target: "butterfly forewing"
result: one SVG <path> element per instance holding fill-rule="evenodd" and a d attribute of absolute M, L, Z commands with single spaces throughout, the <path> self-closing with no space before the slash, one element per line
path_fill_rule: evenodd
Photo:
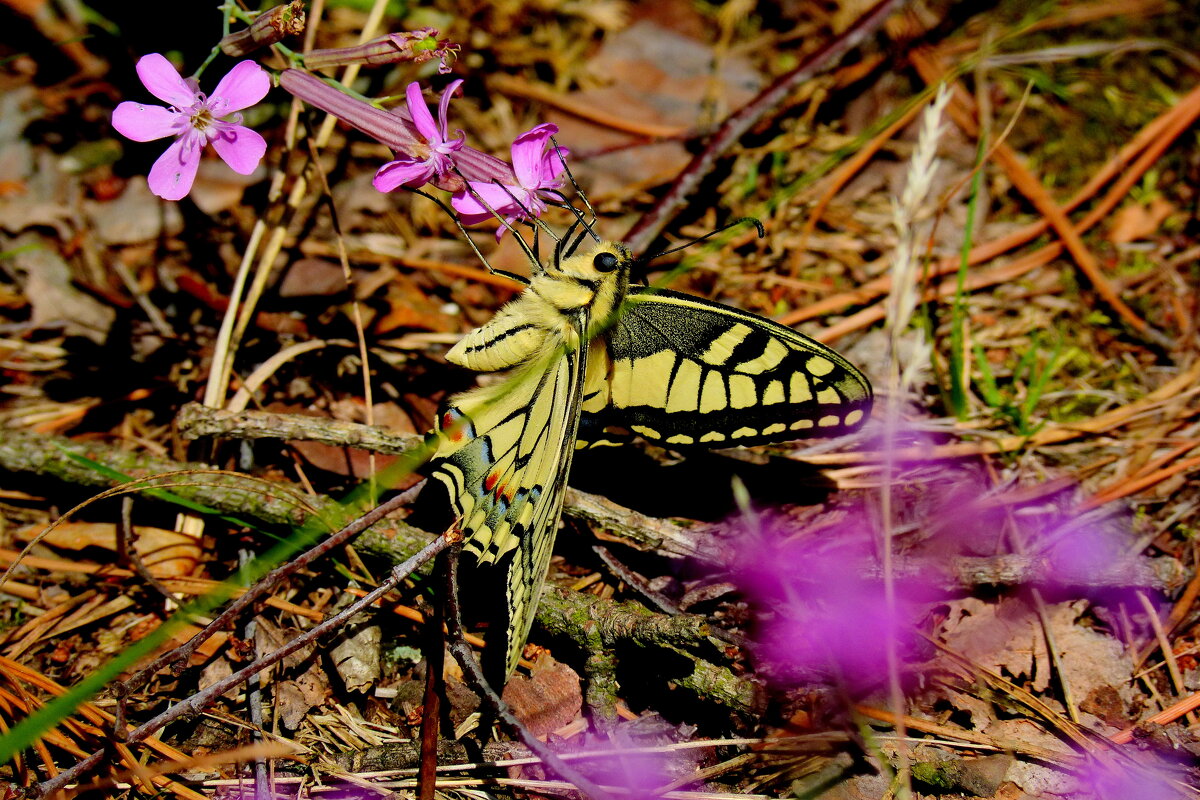
<path fill-rule="evenodd" d="M 606 382 L 589 374 L 583 438 L 595 436 L 605 428 L 622 427 L 651 440 L 669 445 L 716 447 L 759 444 L 846 433 L 860 426 L 869 412 L 873 395 L 868 380 L 852 365 L 833 350 L 785 326 L 747 312 L 670 291 L 631 287 L 622 312 L 610 329 L 604 342 L 594 342 L 593 348 L 604 347 L 607 363 Z"/>

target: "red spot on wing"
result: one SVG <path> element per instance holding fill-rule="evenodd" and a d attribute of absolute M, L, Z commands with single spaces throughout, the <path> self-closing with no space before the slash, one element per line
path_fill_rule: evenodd
<path fill-rule="evenodd" d="M 484 479 L 483 487 L 485 492 L 490 492 L 496 485 L 498 477 L 495 473 L 491 473 Z"/>
<path fill-rule="evenodd" d="M 451 441 L 457 442 L 463 439 L 466 426 L 462 419 L 462 415 L 451 410 L 442 414 L 441 427 Z"/>

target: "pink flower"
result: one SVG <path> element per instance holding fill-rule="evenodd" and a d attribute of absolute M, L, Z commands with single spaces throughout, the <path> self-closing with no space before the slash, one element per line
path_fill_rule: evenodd
<path fill-rule="evenodd" d="M 474 224 L 492 217 L 494 213 L 504 217 L 509 222 L 531 216 L 538 216 L 546 209 L 546 200 L 555 200 L 552 192 L 561 186 L 560 176 L 564 168 L 564 160 L 570 151 L 560 147 L 547 147 L 551 136 L 559 131 L 556 125 L 544 123 L 517 137 L 512 146 L 512 161 L 517 184 L 513 185 L 488 182 L 468 181 L 468 187 L 452 197 L 451 204 L 464 224 Z M 501 236 L 506 228 L 502 227 L 496 237 Z"/>
<path fill-rule="evenodd" d="M 465 137 L 460 130 L 458 139 L 448 140 L 447 110 L 451 96 L 463 81 L 458 79 L 450 84 L 442 94 L 436 123 L 429 111 L 422 96 L 420 86 L 415 82 L 409 84 L 406 91 L 408 109 L 417 132 L 424 139 L 410 145 L 407 153 L 380 168 L 373 181 L 374 188 L 382 192 L 390 192 L 401 186 L 417 187 L 448 174 L 454 165 L 451 155 L 463 147 Z"/>
<path fill-rule="evenodd" d="M 259 134 L 242 125 L 239 111 L 259 102 L 270 89 L 270 76 L 254 61 L 241 61 L 220 81 L 210 98 L 199 92 L 194 80 L 184 80 L 164 56 L 154 53 L 141 57 L 136 68 L 140 79 L 151 94 L 169 104 L 167 108 L 127 101 L 120 104 L 113 113 L 113 127 L 129 139 L 142 142 L 173 136 L 177 138 L 156 161 L 147 178 L 152 192 L 165 200 L 179 200 L 191 190 L 204 144 L 211 143 L 219 156 L 236 172 L 245 175 L 255 171 L 266 150 L 266 142 Z"/>

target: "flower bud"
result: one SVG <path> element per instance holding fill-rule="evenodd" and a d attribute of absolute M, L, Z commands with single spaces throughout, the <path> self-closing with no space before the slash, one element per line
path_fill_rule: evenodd
<path fill-rule="evenodd" d="M 306 19 L 302 0 L 292 0 L 292 3 L 276 6 L 262 13 L 245 29 L 231 33 L 222 39 L 218 45 L 227 56 L 242 57 L 253 51 L 276 43 L 288 36 L 302 33 L 305 29 Z"/>
<path fill-rule="evenodd" d="M 315 107 L 333 115 L 397 152 L 412 153 L 420 140 L 411 119 L 405 110 L 386 111 L 345 93 L 308 72 L 296 69 L 287 69 L 280 74 L 279 85 L 294 96 Z"/>
<path fill-rule="evenodd" d="M 311 50 L 304 55 L 305 68 L 314 70 L 352 64 L 359 64 L 367 66 L 385 65 L 404 61 L 418 63 L 440 58 L 442 63 L 438 71 L 444 74 L 450 70 L 448 62 L 456 56 L 459 46 L 451 44 L 449 40 L 439 39 L 437 28 L 423 28 L 415 31 L 390 34 L 353 47 Z"/>

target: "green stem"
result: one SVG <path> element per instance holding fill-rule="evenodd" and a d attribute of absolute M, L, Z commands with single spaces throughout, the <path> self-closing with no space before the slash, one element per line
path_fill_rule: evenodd
<path fill-rule="evenodd" d="M 236 9 L 232 3 L 225 3 L 217 8 L 222 12 L 222 38 L 229 34 L 231 15 Z M 191 77 L 198 82 L 202 74 L 217 56 L 220 52 L 219 44 L 215 44 L 204 61 L 196 70 Z"/>
<path fill-rule="evenodd" d="M 987 142 L 986 132 L 981 132 L 978 144 L 975 171 L 972 179 L 959 267 L 956 277 L 956 286 L 952 310 L 950 366 L 950 399 L 953 412 L 960 419 L 966 419 L 968 412 L 966 365 L 970 363 L 966 350 L 966 289 L 965 280 L 969 265 L 969 259 L 973 244 L 973 232 L 983 173 L 983 160 L 986 154 Z"/>

